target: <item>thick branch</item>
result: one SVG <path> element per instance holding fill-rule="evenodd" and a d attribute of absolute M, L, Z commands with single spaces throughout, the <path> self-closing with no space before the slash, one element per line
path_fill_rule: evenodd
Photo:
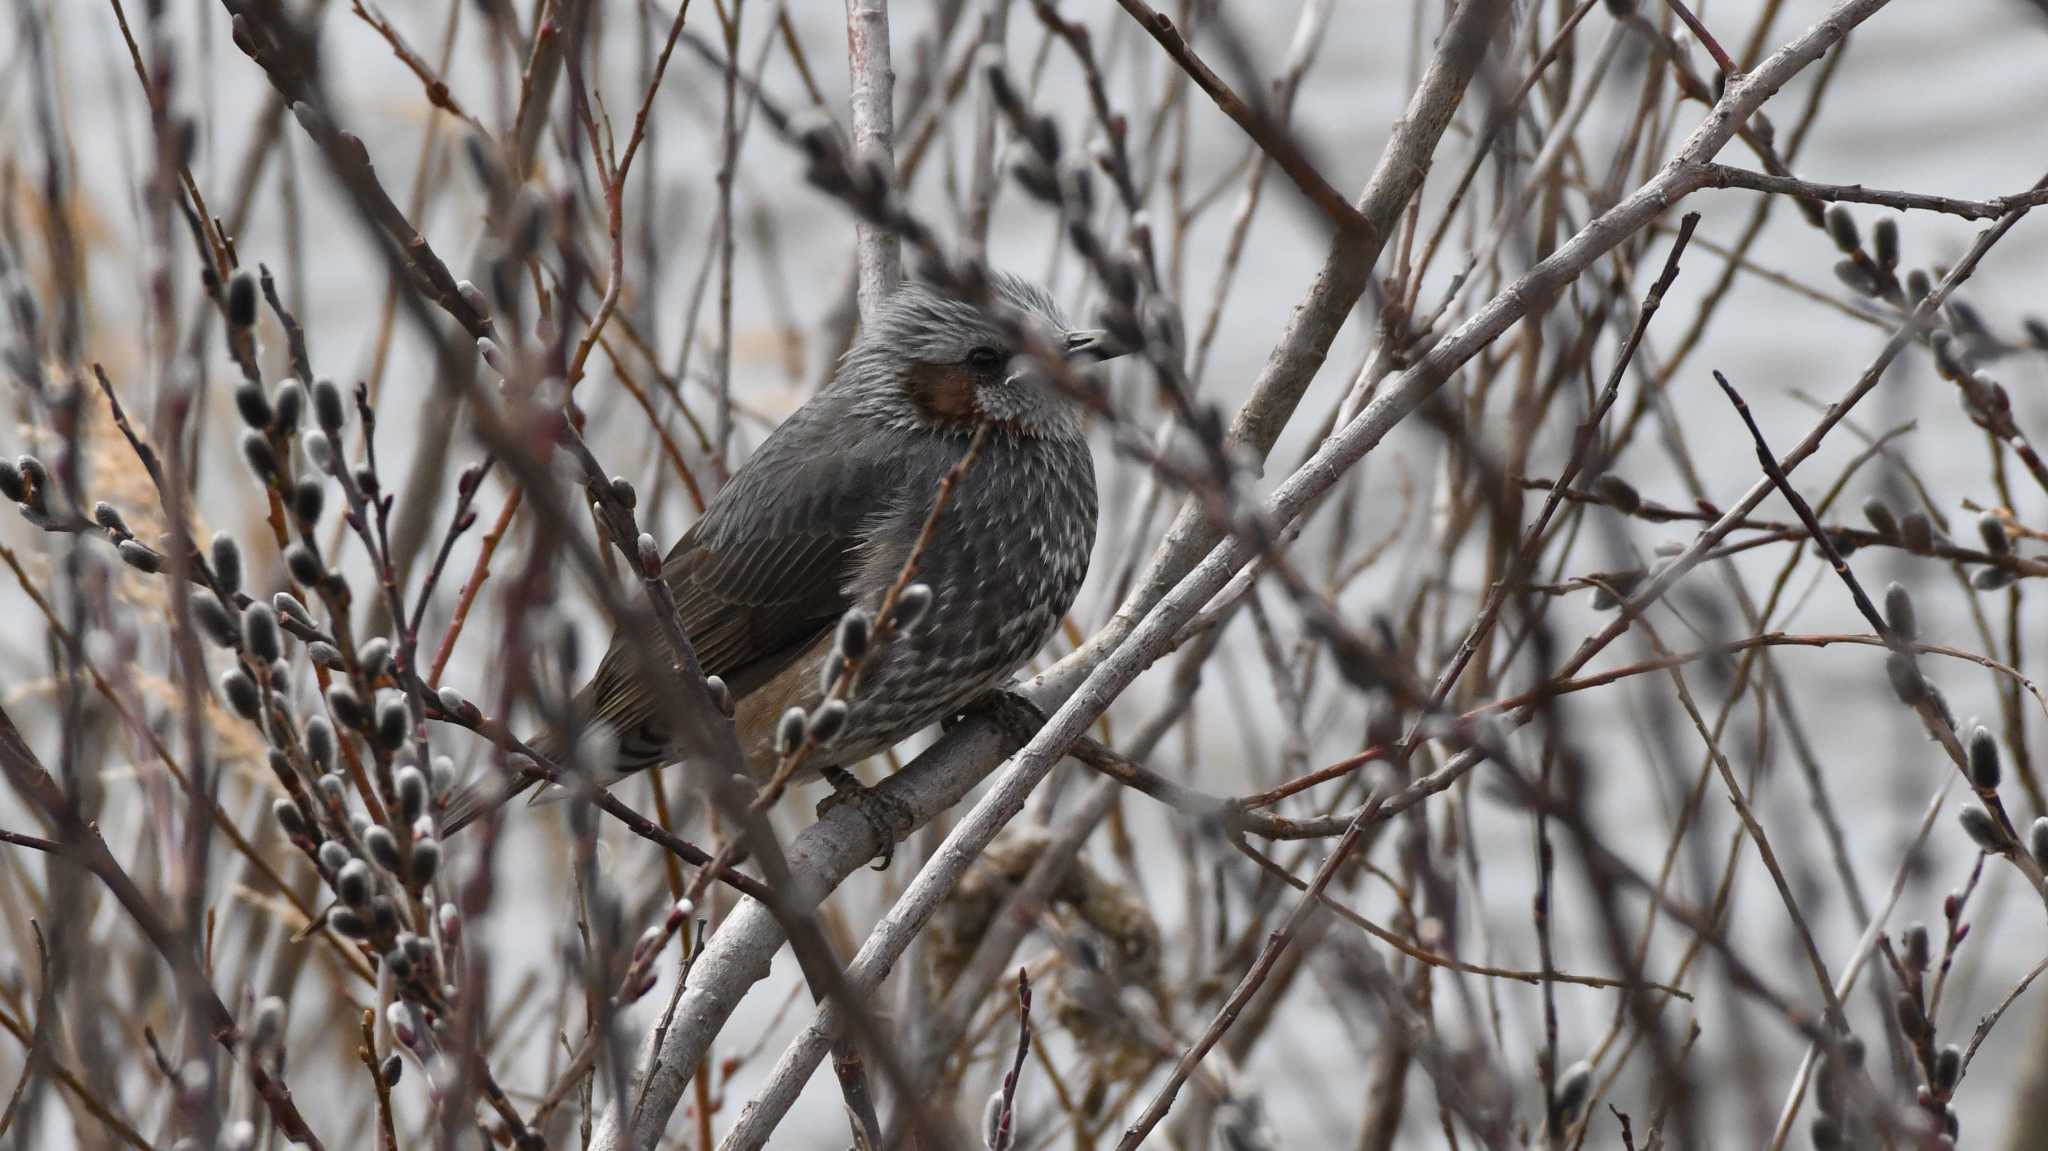
<path fill-rule="evenodd" d="M 893 71 L 890 58 L 888 0 L 846 0 L 853 142 L 856 158 L 877 161 L 885 172 L 894 172 Z M 880 303 L 901 280 L 901 237 L 888 228 L 864 220 L 857 222 L 858 298 L 862 321 L 870 320 Z"/>

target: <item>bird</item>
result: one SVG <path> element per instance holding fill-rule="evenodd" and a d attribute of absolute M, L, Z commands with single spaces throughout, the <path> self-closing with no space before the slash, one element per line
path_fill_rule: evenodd
<path fill-rule="evenodd" d="M 886 296 L 842 358 L 832 380 L 770 432 L 665 557 L 662 573 L 703 672 L 724 682 L 747 769 L 758 780 L 773 776 L 780 727 L 792 707 L 815 712 L 828 692 L 826 669 L 849 611 L 873 614 L 910 559 L 929 518 L 932 532 L 916 556 L 923 610 L 868 654 L 837 736 L 805 762 L 847 799 L 871 798 L 847 768 L 954 714 L 1021 668 L 1053 634 L 1083 585 L 1095 539 L 1099 497 L 1081 409 L 1012 337 L 1029 328 L 1077 368 L 1119 356 L 1125 350 L 1104 331 L 1071 328 L 1051 294 L 1031 281 L 991 268 L 983 305 L 930 284 L 906 281 Z M 571 722 L 542 734 L 531 746 L 560 752 L 562 730 L 601 729 L 613 747 L 600 787 L 677 761 L 681 732 L 645 679 L 639 647 L 662 639 L 621 630 L 570 705 Z M 449 795 L 438 819 L 448 835 L 541 779 L 530 771 L 472 784 Z M 942 482 L 980 434 L 980 445 L 933 518 Z"/>

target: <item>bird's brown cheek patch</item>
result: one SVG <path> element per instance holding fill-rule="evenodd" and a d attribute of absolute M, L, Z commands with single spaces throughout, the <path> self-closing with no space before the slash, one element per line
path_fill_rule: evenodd
<path fill-rule="evenodd" d="M 979 408 L 976 396 L 977 381 L 973 373 L 962 365 L 923 363 L 914 363 L 906 374 L 906 389 L 909 396 L 928 417 L 937 422 L 970 422 L 979 416 Z"/>

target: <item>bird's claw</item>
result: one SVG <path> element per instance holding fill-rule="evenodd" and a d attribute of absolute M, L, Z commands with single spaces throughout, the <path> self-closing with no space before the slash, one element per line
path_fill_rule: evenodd
<path fill-rule="evenodd" d="M 1014 690 L 1000 688 L 985 692 L 969 703 L 965 712 L 984 716 L 996 724 L 1013 747 L 1022 747 L 1030 742 L 1047 720 L 1046 713 L 1027 697 Z"/>
<path fill-rule="evenodd" d="M 837 806 L 850 805 L 867 820 L 876 833 L 881 845 L 873 870 L 885 871 L 892 860 L 895 844 L 915 828 L 915 813 L 902 801 L 863 784 L 851 772 L 841 768 L 827 768 L 822 773 L 835 791 L 817 804 L 816 814 L 821 818 Z"/>

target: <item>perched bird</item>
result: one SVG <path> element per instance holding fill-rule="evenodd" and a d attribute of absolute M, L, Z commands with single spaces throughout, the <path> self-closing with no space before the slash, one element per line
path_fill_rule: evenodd
<path fill-rule="evenodd" d="M 963 458 L 980 426 L 989 428 L 976 458 L 957 481 L 918 560 L 916 580 L 930 588 L 930 602 L 915 621 L 868 655 L 839 733 L 807 761 L 846 795 L 860 788 L 846 768 L 951 715 L 1012 674 L 1051 636 L 1083 583 L 1096 533 L 1098 497 L 1079 409 L 1037 370 L 982 307 L 914 283 L 890 294 L 842 360 L 834 380 L 772 432 L 665 558 L 664 574 L 704 673 L 722 678 L 734 698 L 737 733 L 751 773 L 764 780 L 775 770 L 780 719 L 792 706 L 813 710 L 826 698 L 822 672 L 849 609 L 874 611 L 910 557 L 948 471 Z M 658 636 L 620 633 L 574 704 L 575 726 L 602 725 L 617 743 L 613 774 L 602 785 L 676 760 L 679 734 L 641 674 L 635 646 L 664 642 Z M 990 273 L 993 303 L 1079 363 L 1118 354 L 1104 333 L 1068 329 L 1057 305 L 1043 289 L 1005 273 Z M 490 781 L 451 796 L 441 827 L 449 833 L 537 781 L 531 773 L 512 782 Z M 552 733 L 535 747 L 560 747 Z"/>

